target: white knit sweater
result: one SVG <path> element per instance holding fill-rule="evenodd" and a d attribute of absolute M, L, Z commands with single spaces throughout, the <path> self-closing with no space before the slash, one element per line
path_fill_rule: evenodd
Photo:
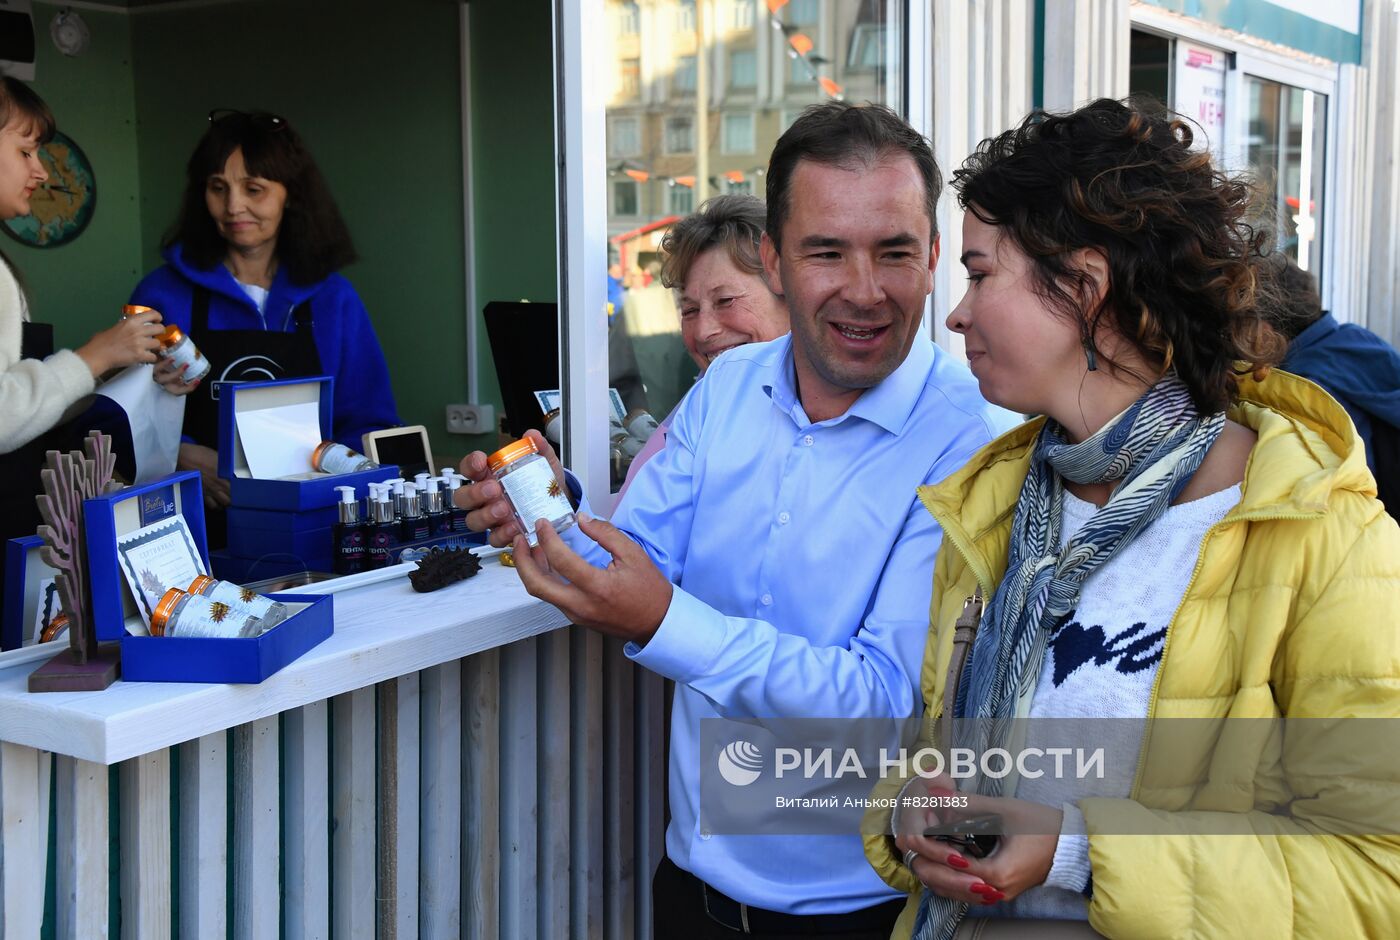
<path fill-rule="evenodd" d="M 61 350 L 44 360 L 20 359 L 22 324 L 28 318 L 23 297 L 12 270 L 0 259 L 0 453 L 8 453 L 28 443 L 57 424 L 66 410 L 81 398 L 94 391 L 94 378 L 86 363 L 73 351 Z"/>
<path fill-rule="evenodd" d="M 1103 779 L 1058 779 L 1052 774 L 1018 781 L 1015 796 L 1063 808 L 1065 816 L 1051 871 L 1043 885 L 1028 890 L 1011 903 L 971 912 L 975 915 L 1087 919 L 1087 899 L 1083 892 L 1091 877 L 1087 834 L 1076 801 L 1086 797 L 1127 798 L 1131 792 L 1151 692 L 1162 656 L 1166 630 L 1187 589 L 1205 534 L 1239 502 L 1241 489 L 1236 485 L 1198 499 L 1171 506 L 1125 548 L 1086 578 L 1076 610 L 1052 633 L 1032 699 L 1026 747 L 1063 745 L 1065 741 L 1031 740 L 1041 734 L 1056 735 L 1054 722 L 1036 724 L 1037 719 L 1070 719 L 1062 725 L 1074 740 L 1086 736 L 1109 754 Z M 1088 522 L 1098 508 L 1065 492 L 1061 528 L 1061 545 Z"/>

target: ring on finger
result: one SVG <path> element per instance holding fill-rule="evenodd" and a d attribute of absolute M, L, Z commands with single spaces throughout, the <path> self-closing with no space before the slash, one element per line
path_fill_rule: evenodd
<path fill-rule="evenodd" d="M 905 852 L 903 859 L 904 864 L 912 873 L 914 860 L 920 856 L 915 849 L 910 849 Z"/>

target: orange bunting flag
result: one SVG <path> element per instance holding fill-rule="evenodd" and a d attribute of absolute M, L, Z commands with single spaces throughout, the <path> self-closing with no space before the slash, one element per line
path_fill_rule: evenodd
<path fill-rule="evenodd" d="M 693 188 L 696 181 L 696 177 L 692 175 L 688 176 L 678 176 L 673 179 L 675 183 L 686 187 Z"/>
<path fill-rule="evenodd" d="M 745 178 L 744 171 L 736 170 L 725 171 L 724 175 L 727 180 L 734 183 L 742 183 Z"/>
<path fill-rule="evenodd" d="M 805 55 L 811 51 L 814 45 L 812 40 L 804 34 L 800 33 L 796 33 L 789 38 L 789 42 L 792 48 L 800 55 Z"/>
<path fill-rule="evenodd" d="M 767 6 L 771 14 L 775 14 L 790 1 L 788 0 L 767 0 Z"/>
<path fill-rule="evenodd" d="M 826 93 L 834 98 L 839 98 L 843 90 L 842 86 L 829 77 L 824 76 L 819 78 L 819 82 L 822 88 Z"/>
<path fill-rule="evenodd" d="M 627 176 L 639 182 L 646 182 L 649 178 L 649 174 L 645 171 L 633 169 L 625 169 L 624 172 Z"/>

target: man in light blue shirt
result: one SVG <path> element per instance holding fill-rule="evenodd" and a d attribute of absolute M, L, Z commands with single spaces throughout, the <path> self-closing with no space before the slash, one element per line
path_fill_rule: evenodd
<path fill-rule="evenodd" d="M 777 143 L 768 174 L 768 222 L 762 248 L 769 285 L 788 301 L 792 335 L 723 353 L 679 406 L 665 447 L 639 473 L 610 524 L 587 517 L 561 535 L 541 524 L 539 549 L 515 541 L 517 567 L 528 591 L 559 606 L 574 622 L 626 639 L 629 658 L 677 682 L 672 719 L 667 856 L 654 884 L 657 937 L 722 937 L 740 929 L 760 935 L 887 936 L 902 904 L 865 863 L 859 835 L 712 834 L 700 819 L 701 776 L 715 773 L 714 755 L 702 754 L 700 731 L 703 719 L 908 718 L 918 709 L 918 669 L 927 636 L 933 561 L 942 532 L 914 497 L 917 486 L 943 479 L 1015 420 L 983 401 L 967 368 L 929 342 L 919 327 L 938 252 L 933 209 L 942 183 L 927 142 L 888 109 L 832 103 L 809 109 Z M 492 526 L 492 543 L 505 544 L 519 533 L 494 481 L 461 490 L 473 528 Z M 464 473 L 484 479 L 484 455 L 464 460 Z"/>

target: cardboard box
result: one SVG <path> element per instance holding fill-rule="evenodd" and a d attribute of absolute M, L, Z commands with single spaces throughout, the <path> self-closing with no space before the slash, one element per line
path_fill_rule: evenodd
<path fill-rule="evenodd" d="M 333 596 L 281 594 L 274 597 L 293 609 L 290 617 L 256 638 L 153 637 L 132 635 L 127 628 L 134 622 L 139 630 L 142 618 L 122 573 L 117 540 L 146 526 L 183 516 L 192 541 L 208 570 L 208 559 L 199 473 L 183 472 L 88 500 L 83 504 L 92 600 L 92 619 L 99 641 L 120 643 L 122 655 L 121 675 L 127 681 L 259 683 L 330 636 L 333 631 Z"/>

